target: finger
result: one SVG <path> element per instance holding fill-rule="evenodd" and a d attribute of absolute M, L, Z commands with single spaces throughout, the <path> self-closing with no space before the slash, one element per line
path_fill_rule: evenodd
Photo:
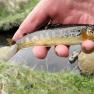
<path fill-rule="evenodd" d="M 83 42 L 82 45 L 82 50 L 86 53 L 90 53 L 94 51 L 94 42 L 90 40 L 87 40 Z"/>
<path fill-rule="evenodd" d="M 29 14 L 22 23 L 19 28 L 15 34 L 12 39 L 15 41 L 21 38 L 22 36 L 23 38 L 23 34 L 26 33 L 33 32 L 37 30 L 43 25 L 47 24 L 48 23 L 50 19 L 48 15 L 48 2 L 45 6 L 44 2 L 45 4 L 45 0 L 41 0 L 36 6 Z"/>
<path fill-rule="evenodd" d="M 33 52 L 36 57 L 40 59 L 44 59 L 47 55 L 49 48 L 48 48 L 44 46 L 36 46 L 33 48 Z"/>
<path fill-rule="evenodd" d="M 12 39 L 14 41 L 21 39 L 24 35 L 22 31 L 18 30 L 17 31 L 14 35 Z"/>
<path fill-rule="evenodd" d="M 63 57 L 67 57 L 69 54 L 69 47 L 68 47 L 64 45 L 59 45 L 55 47 L 55 51 L 58 56 Z"/>

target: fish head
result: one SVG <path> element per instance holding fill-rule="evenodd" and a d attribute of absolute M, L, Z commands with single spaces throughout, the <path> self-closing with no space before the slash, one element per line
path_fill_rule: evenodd
<path fill-rule="evenodd" d="M 94 41 L 94 27 L 88 27 L 86 31 L 89 41 L 90 40 Z"/>

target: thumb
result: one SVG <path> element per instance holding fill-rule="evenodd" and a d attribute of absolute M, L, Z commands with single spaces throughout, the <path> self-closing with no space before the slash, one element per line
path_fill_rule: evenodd
<path fill-rule="evenodd" d="M 88 53 L 90 53 L 94 51 L 94 42 L 90 40 L 87 40 L 83 42 L 81 46 L 82 46 L 82 48 L 83 52 Z"/>

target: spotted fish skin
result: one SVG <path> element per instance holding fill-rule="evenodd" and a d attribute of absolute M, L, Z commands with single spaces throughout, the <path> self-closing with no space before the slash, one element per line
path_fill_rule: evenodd
<path fill-rule="evenodd" d="M 62 26 L 53 28 L 49 28 L 45 30 L 40 30 L 37 32 L 32 33 L 27 35 L 21 39 L 17 41 L 16 42 L 17 46 L 18 44 L 18 49 L 20 49 L 26 47 L 32 46 L 39 45 L 49 46 L 62 44 L 69 45 L 74 45 L 79 44 L 83 41 L 88 39 L 93 40 L 94 40 L 94 26 L 92 25 L 84 25 L 80 26 L 72 26 L 64 27 Z"/>
<path fill-rule="evenodd" d="M 37 32 L 32 33 L 25 36 L 21 39 L 18 40 L 18 42 L 17 40 L 15 44 L 13 43 L 15 45 L 4 47 L 5 48 L 1 47 L 0 50 L 0 60 L 2 60 L 2 59 L 7 61 L 8 60 L 13 56 L 16 54 L 19 49 L 32 46 L 36 45 L 40 45 L 49 46 L 61 44 L 69 45 L 78 44 L 87 39 L 94 40 L 94 25 L 90 26 L 92 25 L 79 25 L 79 26 L 77 25 L 73 26 L 75 25 L 69 26 L 71 25 L 66 26 L 66 25 L 64 26 L 59 26 L 61 27 L 56 26 L 55 28 L 54 25 L 52 29 L 52 26 L 50 29 L 50 27 L 46 29 L 42 30 L 40 30 Z"/>

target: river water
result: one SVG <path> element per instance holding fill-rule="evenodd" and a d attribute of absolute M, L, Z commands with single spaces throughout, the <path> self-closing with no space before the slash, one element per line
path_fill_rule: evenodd
<path fill-rule="evenodd" d="M 18 53 L 14 55 L 9 61 L 13 63 L 18 63 L 27 65 L 31 67 L 35 70 L 37 70 L 35 69 L 40 70 L 54 72 L 66 70 L 72 70 L 75 66 L 74 64 L 70 64 L 68 61 L 68 58 L 65 58 L 56 56 L 56 54 L 54 52 L 54 47 L 51 48 L 46 58 L 42 60 L 38 59 L 35 57 L 34 56 L 32 52 L 32 47 L 28 47 L 30 48 L 21 49 L 21 50 L 17 52 Z M 0 47 L 5 46 L 6 46 L 7 42 L 6 39 L 10 37 L 9 35 L 7 36 L 2 36 L 1 34 L 0 39 Z M 74 51 L 79 49 L 80 48 L 79 45 L 75 45 L 77 46 L 71 46 L 70 49 L 70 54 Z"/>

